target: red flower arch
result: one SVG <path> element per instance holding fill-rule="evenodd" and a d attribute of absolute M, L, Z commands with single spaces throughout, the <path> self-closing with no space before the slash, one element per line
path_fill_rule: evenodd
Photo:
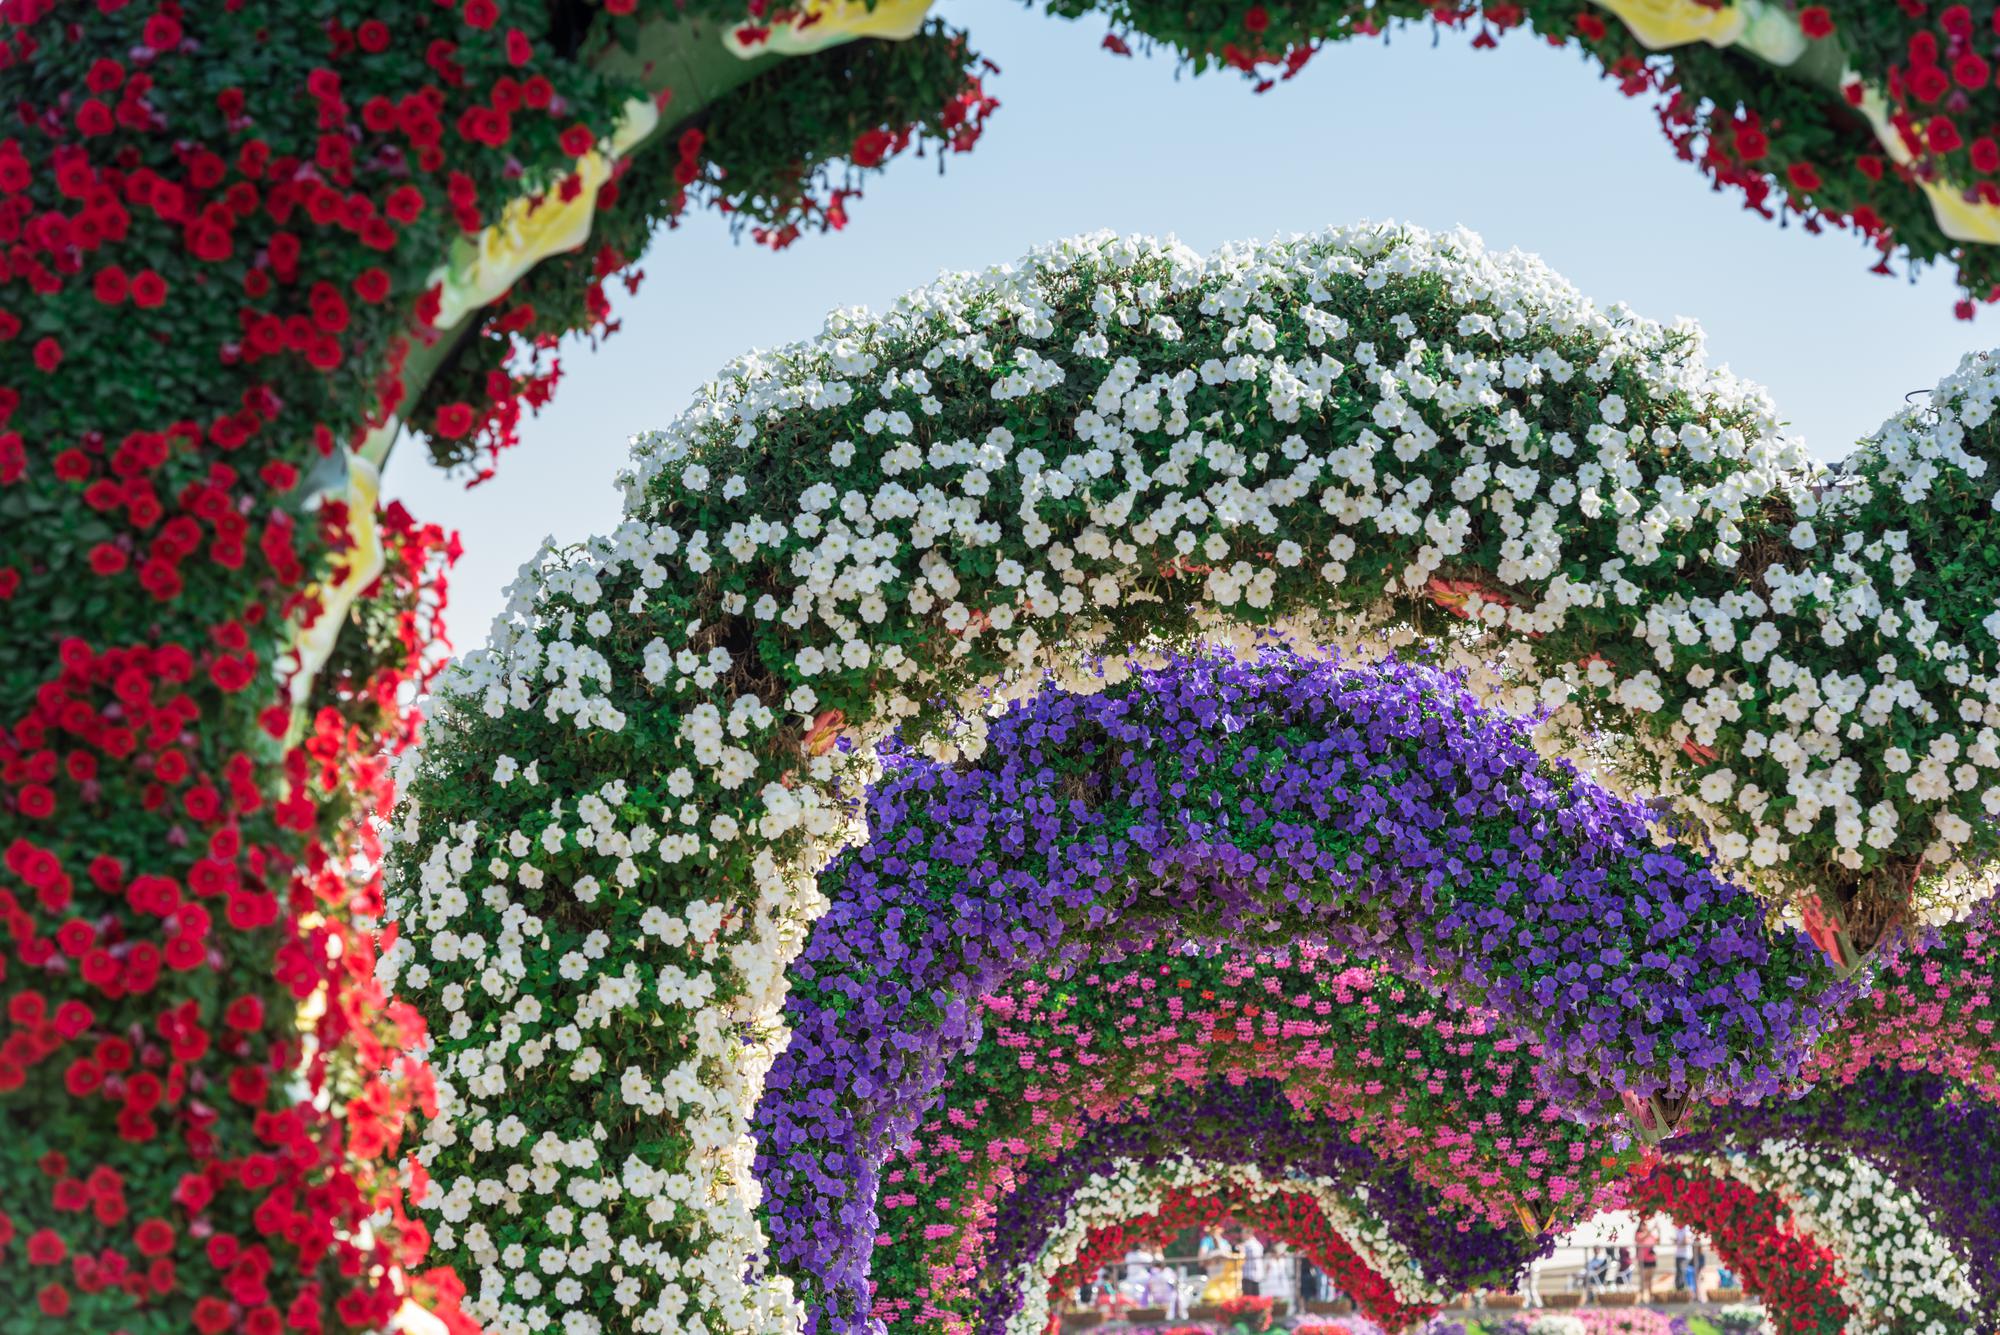
<path fill-rule="evenodd" d="M 1158 1246 L 1183 1230 L 1234 1222 L 1293 1247 L 1354 1301 L 1363 1314 L 1390 1330 L 1424 1319 L 1437 1310 L 1434 1304 L 1401 1302 L 1390 1282 L 1361 1257 L 1325 1215 L 1318 1201 L 1302 1191 L 1281 1190 L 1265 1196 L 1212 1185 L 1170 1188 L 1157 1211 L 1121 1223 L 1093 1229 L 1076 1257 L 1055 1272 L 1048 1285 L 1052 1311 L 1060 1294 L 1073 1291 L 1106 1264 L 1117 1261 L 1137 1246 Z"/>

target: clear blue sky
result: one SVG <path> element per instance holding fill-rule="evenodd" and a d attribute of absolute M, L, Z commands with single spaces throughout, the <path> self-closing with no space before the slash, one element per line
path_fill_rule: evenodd
<path fill-rule="evenodd" d="M 546 534 L 573 541 L 612 526 L 619 512 L 613 481 L 633 432 L 670 421 L 704 379 L 737 353 L 812 335 L 831 306 L 881 307 L 945 269 L 980 269 L 1059 236 L 1100 228 L 1176 235 L 1196 247 L 1371 219 L 1477 230 L 1490 247 L 1533 250 L 1599 302 L 1623 301 L 1653 319 L 1693 316 L 1707 328 L 1711 358 L 1763 383 L 1817 455 L 1834 458 L 1972 349 L 2000 337 L 2000 308 L 1967 325 L 1953 319 L 1950 277 L 1934 270 L 1916 284 L 1869 274 L 1873 255 L 1844 233 L 1810 237 L 1750 214 L 1671 155 L 1647 103 L 1625 99 L 1577 56 L 1516 35 L 1489 51 L 1419 32 L 1323 50 L 1298 78 L 1259 96 L 1231 71 L 1190 78 L 1164 53 L 1122 60 L 1100 50 L 1102 22 L 1062 23 L 1006 0 L 951 0 L 938 8 L 1003 69 L 988 85 L 1003 103 L 973 153 L 896 162 L 853 204 L 845 232 L 805 238 L 781 255 L 731 240 L 719 215 L 702 213 L 655 240 L 638 296 L 616 295 L 623 329 L 599 349 L 569 348 L 557 396 L 488 483 L 468 492 L 431 471 L 413 442 L 398 446 L 385 488 L 418 515 L 461 529 L 467 550 L 453 577 L 450 621 L 458 650 L 481 644 L 504 587 Z"/>

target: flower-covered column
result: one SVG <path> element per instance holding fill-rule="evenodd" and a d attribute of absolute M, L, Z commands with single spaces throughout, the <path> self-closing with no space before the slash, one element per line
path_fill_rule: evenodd
<path fill-rule="evenodd" d="M 500 2 L 391 5 L 345 15 L 310 6 L 56 5 L 30 0 L 0 18 L 0 83 L 13 116 L 0 138 L 0 533 L 0 919 L 8 927 L 0 971 L 0 1284 L 11 1320 L 133 1334 L 379 1327 L 418 1289 L 449 1312 L 456 1281 L 422 1280 L 427 1235 L 402 1213 L 423 1182 L 398 1173 L 399 1137 L 432 1098 L 428 1072 L 412 1057 L 423 1023 L 373 980 L 381 897 L 371 816 L 387 813 L 390 751 L 414 739 L 407 703 L 435 665 L 448 538 L 375 497 L 376 466 L 398 420 L 417 424 L 452 464 L 499 445 L 549 383 L 504 372 L 506 353 L 605 322 L 604 285 L 687 196 L 722 198 L 716 141 L 738 178 L 774 201 L 759 221 L 791 226 L 824 163 L 846 156 L 861 128 L 939 139 L 974 134 L 987 106 L 968 86 L 964 44 L 933 27 L 908 42 L 744 59 L 724 39 L 741 4 L 611 0 L 601 8 Z"/>

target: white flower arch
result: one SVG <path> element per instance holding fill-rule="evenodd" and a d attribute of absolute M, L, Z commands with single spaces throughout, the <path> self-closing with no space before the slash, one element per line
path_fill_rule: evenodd
<path fill-rule="evenodd" d="M 1322 1177 L 1269 1177 L 1255 1164 L 1214 1163 L 1184 1155 L 1151 1163 L 1123 1159 L 1113 1162 L 1110 1172 L 1093 1174 L 1079 1189 L 1071 1205 L 1032 1260 L 1004 1281 L 1022 1292 L 1023 1306 L 1007 1320 L 1006 1335 L 1040 1335 L 1049 1328 L 1048 1289 L 1055 1275 L 1079 1255 L 1093 1231 L 1155 1213 L 1175 1189 L 1236 1189 L 1257 1200 L 1288 1193 L 1310 1197 L 1330 1226 L 1374 1272 L 1389 1284 L 1398 1301 L 1406 1305 L 1441 1302 L 1443 1293 L 1424 1279 L 1419 1261 L 1366 1212 L 1365 1191 Z"/>
<path fill-rule="evenodd" d="M 488 1329 L 790 1331 L 800 1318 L 786 1279 L 766 1270 L 747 1120 L 775 1045 L 786 970 L 820 904 L 813 873 L 851 829 L 849 801 L 871 778 L 873 742 L 901 725 L 946 758 L 982 746 L 981 690 L 1048 674 L 1086 690 L 1131 647 L 1285 622 L 1308 644 L 1412 637 L 1414 617 L 1506 632 L 1460 648 L 1516 706 L 1554 709 L 1549 736 L 1630 782 L 1672 795 L 1774 899 L 1839 868 L 1904 877 L 1883 850 L 1927 857 L 1935 914 L 1984 892 L 1958 873 L 1983 812 L 2000 809 L 1991 591 L 1973 590 L 1979 619 L 1897 594 L 1924 571 L 1908 531 L 1876 522 L 1885 503 L 1990 507 L 1982 429 L 2000 392 L 1994 366 L 1968 362 L 1921 413 L 1892 420 L 1847 479 L 1827 479 L 1785 438 L 1762 392 L 1703 365 L 1697 331 L 1597 309 L 1535 260 L 1408 228 L 1366 226 L 1199 256 L 1177 245 L 1097 235 L 1044 248 L 1018 268 L 944 279 L 880 319 L 840 312 L 813 343 L 735 362 L 675 426 L 637 441 L 624 521 L 612 534 L 531 562 L 485 648 L 441 683 L 427 746 L 408 772 L 392 870 L 398 935 L 381 969 L 431 1019 L 443 1106 L 423 1146 L 442 1257 L 457 1260 Z M 1635 723 L 1611 753 L 1584 731 L 1592 719 Z M 1862 636 L 1881 639 L 1870 671 L 1850 671 Z M 1748 555 L 1762 586 L 1733 587 Z"/>
<path fill-rule="evenodd" d="M 1849 1152 L 1817 1149 L 1793 1140 L 1768 1139 L 1744 1152 L 1711 1157 L 1709 1164 L 1716 1172 L 1783 1199 L 1799 1229 L 1836 1253 L 1846 1280 L 1844 1295 L 1851 1310 L 1847 1333 L 1884 1332 L 1893 1335 L 1955 1335 L 1977 1328 L 1984 1307 L 1961 1258 L 1932 1225 L 1920 1198 L 1861 1156 Z"/>

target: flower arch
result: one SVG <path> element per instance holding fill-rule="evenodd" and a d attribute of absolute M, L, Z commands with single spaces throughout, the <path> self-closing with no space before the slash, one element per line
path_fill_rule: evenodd
<path fill-rule="evenodd" d="M 439 695 L 444 737 L 414 771 L 398 858 L 401 932 L 384 975 L 424 1000 L 438 1024 L 443 1096 L 462 1110 L 507 1088 L 523 1131 L 487 1151 L 442 1123 L 425 1150 L 451 1249 L 481 1192 L 556 1155 L 593 1183 L 631 1171 L 614 1209 L 626 1229 L 697 1218 L 706 1246 L 764 1252 L 744 1183 L 742 1128 L 773 1045 L 786 968 L 821 900 L 811 878 L 871 774 L 875 743 L 894 725 L 948 757 L 982 751 L 985 716 L 940 709 L 984 683 L 1050 666 L 1066 684 L 1090 682 L 1089 652 L 1342 608 L 1429 623 L 1442 604 L 1508 636 L 1499 681 L 1518 703 L 1576 700 L 1633 729 L 1621 772 L 1662 778 L 1766 896 L 1829 885 L 1859 940 L 1898 917 L 1918 857 L 1925 904 L 1947 903 L 1959 849 L 1980 847 L 1982 745 L 1946 721 L 1984 715 L 1991 597 L 1964 565 L 1946 590 L 1935 554 L 1892 517 L 1922 497 L 1947 531 L 1981 513 L 1990 369 L 1972 362 L 1918 415 L 1898 419 L 1828 488 L 1778 439 L 1758 397 L 1701 367 L 1693 335 L 1599 313 L 1530 260 L 1481 256 L 1470 240 L 1373 227 L 1198 258 L 1177 249 L 1101 238 L 1058 246 L 1004 276 L 950 279 L 878 322 L 837 317 L 819 343 L 741 366 L 671 432 L 641 441 L 621 529 L 536 569 L 488 652 L 473 656 Z M 690 1243 L 654 1238 L 637 1261 L 596 1260 L 565 1306 L 665 1322 L 663 1302 L 747 1328 L 791 1320 L 787 1288 L 768 1274 L 685 1286 L 666 1277 Z M 1893 604 L 1904 635 L 1846 668 L 1861 629 Z M 584 1091 L 615 1086 L 616 1129 L 582 1114 Z M 524 981 L 546 968 L 566 979 L 554 1011 Z M 537 1219 L 508 1216 L 503 1232 L 554 1247 Z M 1650 606 L 1637 575 L 1673 571 L 1672 591 Z M 482 1221 L 465 1263 L 506 1250 Z M 1300 628 L 1305 644 L 1342 637 L 1325 624 Z"/>
<path fill-rule="evenodd" d="M 1294 1107 L 1273 1082 L 1253 1080 L 1237 1086 L 1219 1084 L 1175 1093 L 1149 1105 L 1142 1116 L 1094 1124 L 1080 1140 L 1024 1164 L 1010 1190 L 994 1201 L 982 1265 L 968 1286 L 977 1303 L 971 1329 L 984 1335 L 1034 1331 L 1044 1321 L 1048 1279 L 1100 1225 L 1112 1225 L 1146 1214 L 1179 1185 L 1252 1182 L 1309 1193 L 1348 1245 L 1362 1255 L 1406 1308 L 1434 1303 L 1441 1294 L 1507 1283 L 1550 1239 L 1492 1227 L 1413 1181 L 1406 1169 L 1337 1134 L 1324 1120 Z M 896 1263 L 912 1230 L 891 1213 L 887 1247 L 878 1247 L 877 1266 L 893 1285 Z"/>
<path fill-rule="evenodd" d="M 1746 1292 L 1760 1300 L 1778 1335 L 1841 1335 L 1853 1314 L 1844 1297 L 1846 1282 L 1843 1258 L 1791 1222 L 1783 1203 L 1771 1194 L 1694 1166 L 1678 1166 L 1669 1162 L 1634 1184 L 1631 1201 L 1633 1208 L 1659 1210 L 1709 1236 L 1720 1260 L 1743 1281 Z"/>
<path fill-rule="evenodd" d="M 1769 1139 L 1710 1160 L 1712 1170 L 1783 1200 L 1796 1226 L 1830 1248 L 1842 1259 L 1850 1332 L 1874 1331 L 1932 1335 L 1990 1325 L 1992 1305 L 1979 1297 L 1956 1250 L 1933 1228 L 1922 1200 L 1861 1156 L 1838 1150 L 1828 1151 L 1792 1141 Z"/>
<path fill-rule="evenodd" d="M 1943 1324 L 1966 1320 L 1954 1310 L 1970 1307 L 1990 1313 L 2000 1302 L 2000 1168 L 2000 1111 L 1956 1082 L 1905 1070 L 1875 1068 L 1839 1082 L 1824 1080 L 1798 1100 L 1716 1110 L 1706 1131 L 1670 1142 L 1675 1156 L 1730 1160 L 1716 1171 L 1746 1180 L 1777 1183 L 1795 1200 L 1814 1234 L 1851 1252 L 1856 1311 L 1872 1310 L 1878 1323 L 1919 1323 L 1922 1311 L 1944 1311 Z M 1910 1273 L 1917 1276 L 1882 1293 L 1891 1277 Z M 1763 1153 L 1770 1146 L 1782 1146 L 1783 1154 Z M 1907 1298 L 1916 1310 L 1898 1310 Z"/>
<path fill-rule="evenodd" d="M 1601 1128 L 1571 1121 L 1536 1083 L 1540 1054 L 1481 1012 L 1453 1007 L 1380 964 L 1362 965 L 1300 941 L 1277 950 L 1201 949 L 1191 942 L 1122 952 L 1113 960 L 1028 968 L 978 1000 L 980 1037 L 954 1062 L 910 1145 L 896 1152 L 933 1192 L 1007 1169 L 1034 1146 L 1064 1144 L 1085 1126 L 1174 1089 L 1218 1081 L 1273 1080 L 1297 1107 L 1337 1122 L 1343 1135 L 1409 1167 L 1413 1177 L 1458 1207 L 1505 1228 L 1522 1218 L 1587 1212 L 1600 1204 L 1633 1155 L 1606 1155 Z M 954 1146 L 935 1163 L 918 1162 L 918 1150 L 941 1134 Z"/>
<path fill-rule="evenodd" d="M 1223 1173 L 1187 1184 L 1143 1189 L 1138 1171 L 1106 1183 L 1102 1210 L 1079 1207 L 1074 1224 L 1090 1224 L 1082 1237 L 1054 1237 L 1022 1282 L 1041 1285 L 1039 1295 L 1031 1288 L 1007 1329 L 1037 1335 L 1050 1328 L 1060 1295 L 1074 1291 L 1103 1266 L 1121 1259 L 1138 1245 L 1158 1246 L 1189 1227 L 1205 1227 L 1234 1220 L 1291 1246 L 1354 1300 L 1365 1317 L 1397 1330 L 1436 1311 L 1436 1295 L 1412 1280 L 1419 1270 L 1417 1261 L 1398 1252 L 1384 1233 L 1371 1229 L 1354 1204 L 1319 1183 L 1284 1180 L 1272 1182 L 1242 1171 Z"/>
<path fill-rule="evenodd" d="M 1536 1235 L 1548 1223 L 1617 1202 L 1616 1184 L 1635 1156 L 1608 1152 L 1599 1129 L 1565 1122 L 1533 1082 L 1535 1055 L 1476 1013 L 1456 1012 L 1382 974 L 1291 947 L 1285 954 L 1194 953 L 1155 946 L 1106 962 L 1022 973 L 979 1001 L 981 1038 L 957 1060 L 911 1135 L 881 1164 L 881 1194 L 856 1226 L 873 1240 L 866 1268 L 873 1318 L 956 1330 L 969 1301 L 993 1291 L 991 1277 L 1026 1263 L 995 1259 L 1007 1242 L 993 1231 L 1020 1193 L 1062 1200 L 1069 1184 L 1047 1176 L 1048 1163 L 1134 1122 L 1171 1141 L 1248 1083 L 1271 1090 L 1308 1129 L 1284 1127 L 1281 1145 L 1293 1153 L 1316 1137 L 1343 1143 L 1347 1157 L 1325 1161 L 1331 1174 L 1376 1176 L 1390 1167 L 1419 1194 L 1395 1196 L 1453 1223 Z M 1114 1183 L 1110 1206 L 1049 1227 L 1079 1245 L 1088 1226 L 1115 1226 L 1134 1215 L 1133 1182 L 1161 1190 L 1147 1163 L 1132 1161 L 1087 1173 Z M 1346 1247 L 1357 1237 L 1354 1211 L 1321 1195 L 1313 1219 L 1336 1220 Z M 1038 1258 L 1022 1291 L 1032 1303 L 1049 1267 Z M 1290 1164 L 1270 1156 L 1258 1180 L 1273 1182 Z M 1402 1249 L 1384 1273 L 1397 1277 L 1415 1264 Z M 1402 1291 L 1399 1305 L 1430 1301 L 1426 1293 Z M 1189 1101 L 1202 1112 L 1184 1120 L 1172 1113 Z M 1172 1185 L 1190 1190 L 1203 1182 L 1181 1174 Z"/>
<path fill-rule="evenodd" d="M 801 956 L 785 1019 L 793 1038 L 774 1066 L 756 1117 L 764 1198 L 777 1259 L 843 1323 L 865 1310 L 867 1248 L 881 1165 L 935 1097 L 947 1064 L 975 1040 L 969 1008 L 981 993 L 1007 990 L 1026 961 L 1073 956 L 1090 942 L 1145 942 L 1163 931 L 1281 944 L 1303 930 L 1389 960 L 1468 1002 L 1526 1018 L 1519 1035 L 1570 1057 L 1549 1082 L 1589 1109 L 1611 1092 L 1684 1099 L 1704 1087 L 1774 1091 L 1822 1020 L 1774 979 L 1797 978 L 1811 948 L 1762 939 L 1760 913 L 1697 865 L 1677 862 L 1654 849 L 1645 814 L 1593 796 L 1562 769 L 1547 772 L 1512 720 L 1489 714 L 1437 672 L 1387 665 L 1370 670 L 1271 655 L 1249 664 L 1185 658 L 1089 697 L 1050 691 L 991 721 L 987 759 L 971 765 L 895 764 L 868 797 L 869 842 L 834 870 L 838 888 Z M 1615 1002 L 1583 983 L 1586 967 L 1616 958 Z M 1618 1035 L 1621 1047 L 1589 1054 L 1578 1049 L 1581 1034 Z M 1675 1016 L 1674 1030 L 1649 1032 L 1647 1013 Z M 1658 903 L 1660 912 L 1621 920 L 1632 903 Z"/>
<path fill-rule="evenodd" d="M 635 259 L 695 201 L 731 210 L 761 243 L 788 245 L 806 230 L 842 227 L 865 175 L 916 145 L 963 152 L 995 105 L 965 36 L 925 22 L 923 0 L 814 0 L 776 12 L 737 0 L 377 7 L 366 19 L 255 6 L 255 23 L 174 3 L 104 6 L 84 20 L 45 0 L 13 6 L 0 56 L 23 132 L 0 141 L 0 182 L 14 270 L 0 296 L 0 505 L 14 543 L 0 552 L 0 597 L 24 646 L 3 671 L 5 807 L 24 829 L 5 864 L 18 966 L 0 1092 L 40 1123 L 76 1079 L 94 1117 L 84 1158 L 96 1167 L 131 1153 L 144 1116 L 97 1093 L 113 1087 L 95 1048 L 133 1026 L 201 1030 L 211 1084 L 238 1079 L 270 1096 L 209 1124 L 181 1087 L 156 1107 L 202 1123 L 217 1153 L 169 1154 L 152 1141 L 165 1184 L 190 1173 L 262 1177 L 262 1142 L 244 1135 L 259 1112 L 319 1127 L 295 1144 L 341 1145 L 281 1187 L 222 1193 L 200 1210 L 148 1191 L 144 1216 L 236 1231 L 275 1195 L 361 1271 L 409 1237 L 388 1290 L 357 1290 L 316 1253 L 285 1262 L 279 1288 L 318 1302 L 328 1320 L 395 1303 L 413 1281 L 421 1231 L 379 1224 L 400 1209 L 400 1127 L 428 1104 L 427 1077 L 407 1056 L 415 1017 L 367 979 L 380 890 L 367 816 L 393 799 L 377 752 L 402 748 L 418 721 L 394 702 L 420 689 L 442 648 L 443 573 L 457 545 L 378 497 L 381 465 L 401 430 L 445 465 L 485 475 L 560 372 L 558 345 L 579 332 L 593 341 L 618 326 L 607 293 L 642 278 Z M 1573 0 L 1440 6 L 1426 0 L 1189 8 L 1051 0 L 1054 14 L 1102 13 L 1124 35 L 1165 40 L 1196 63 L 1295 74 L 1317 43 L 1407 20 L 1478 28 L 1481 41 L 1531 22 L 1551 41 L 1574 42 L 1633 95 L 1658 93 L 1670 138 L 1717 181 L 1780 213 L 1865 234 L 1887 256 L 1954 257 L 1971 300 L 1995 291 L 1988 63 L 1966 8 Z M 1900 907 L 1924 822 L 1860 875 L 1864 947 Z M 99 982 L 49 973 L 85 929 L 141 952 L 115 998 Z M 220 981 L 193 1016 L 141 1001 L 156 955 Z M 132 1245 L 124 1225 L 77 1230 L 32 1172 L 32 1233 L 48 1228 L 67 1245 Z M 125 1316 L 119 1297 L 53 1284 L 45 1301 L 96 1322 Z M 259 1311 L 206 1283 L 157 1295 L 191 1315 Z M 303 997 L 315 1021 L 306 1100 L 293 1098 L 293 1018 Z M 324 1108 L 347 1109 L 366 1132 L 350 1140 L 321 1124 Z M 189 1229 L 178 1230 L 183 1276 L 204 1273 Z"/>

